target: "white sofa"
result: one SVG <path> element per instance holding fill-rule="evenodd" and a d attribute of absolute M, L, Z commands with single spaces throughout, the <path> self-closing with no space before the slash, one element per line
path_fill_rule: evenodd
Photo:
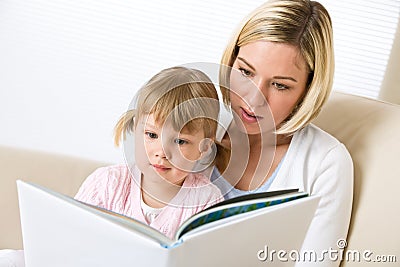
<path fill-rule="evenodd" d="M 345 145 L 353 158 L 355 175 L 353 209 L 349 233 L 347 241 L 347 248 L 348 254 L 352 251 L 364 253 L 376 262 L 368 262 L 362 259 L 358 262 L 350 260 L 342 263 L 342 266 L 364 266 L 368 264 L 383 266 L 398 266 L 400 262 L 400 202 L 397 197 L 400 181 L 400 106 L 375 100 L 342 93 L 333 93 L 326 106 L 316 120 L 315 124 L 333 135 Z M 397 263 L 383 262 L 377 262 L 381 260 L 392 261 L 395 256 Z"/>
<path fill-rule="evenodd" d="M 395 256 L 398 264 L 400 260 L 400 203 L 397 198 L 397 193 L 400 186 L 400 106 L 360 97 L 339 93 L 333 93 L 325 108 L 315 122 L 319 126 L 336 137 L 345 144 L 352 156 L 355 167 L 355 186 L 353 210 L 348 241 L 348 252 L 354 252 L 349 259 L 342 262 L 342 266 L 364 266 L 367 259 L 362 258 L 364 252 L 373 260 L 377 256 Z M 35 182 L 60 192 L 73 196 L 81 183 L 94 169 L 105 164 L 103 163 L 25 150 L 4 147 L 0 147 L 0 208 L 1 212 L 0 229 L 0 248 L 22 248 L 20 224 L 15 179 L 22 179 Z M 356 253 L 360 253 L 361 257 L 359 261 L 351 259 Z M 386 263 L 390 266 L 396 266 L 392 263 Z M 386 266 L 381 262 L 378 266 Z M 388 257 L 385 260 L 394 260 Z"/>

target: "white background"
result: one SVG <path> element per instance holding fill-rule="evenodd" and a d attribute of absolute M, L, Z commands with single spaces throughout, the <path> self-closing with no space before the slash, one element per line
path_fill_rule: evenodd
<path fill-rule="evenodd" d="M 70 0 L 0 0 L 0 145 L 15 146 L 59 153 L 114 163 L 121 162 L 123 158 L 121 150 L 113 146 L 113 128 L 119 117 L 126 109 L 138 88 L 153 75 L 163 68 L 191 62 L 207 62 L 218 63 L 232 31 L 246 14 L 264 1 L 183 0 L 177 1 Z M 363 1 L 364 17 L 356 18 L 354 11 L 361 8 L 350 1 L 343 1 L 346 11 L 333 11 L 339 1 L 324 1 L 331 12 L 336 32 L 337 59 L 337 69 L 335 89 L 373 97 L 377 95 L 390 51 L 399 13 L 399 0 L 387 0 L 388 9 L 377 9 L 373 1 Z M 359 24 L 363 32 L 354 33 L 359 29 L 340 22 Z M 366 67 L 367 71 L 357 71 L 357 65 L 363 67 L 371 63 L 373 67 Z M 365 87 L 372 88 L 372 92 L 359 90 Z M 370 21 L 372 26 L 366 26 L 364 21 Z M 373 33 L 378 35 L 378 39 L 372 39 Z M 358 75 L 348 74 L 355 70 Z M 375 17 L 379 23 L 372 21 Z"/>

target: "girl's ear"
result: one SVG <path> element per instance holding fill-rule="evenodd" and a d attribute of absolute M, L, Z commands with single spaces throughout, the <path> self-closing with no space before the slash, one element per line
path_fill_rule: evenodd
<path fill-rule="evenodd" d="M 201 155 L 198 161 L 198 163 L 202 165 L 203 166 L 207 166 L 211 164 L 214 160 L 216 156 L 217 150 L 216 144 L 215 144 L 214 140 L 209 138 L 206 138 L 202 140 L 200 144 L 200 149 Z"/>
<path fill-rule="evenodd" d="M 194 167 L 193 166 L 193 171 L 196 172 L 202 172 L 209 168 L 212 164 L 213 163 L 217 153 L 217 149 L 216 145 L 213 140 L 209 138 L 205 138 L 200 142 L 199 147 L 201 154 Z"/>
<path fill-rule="evenodd" d="M 214 142 L 212 139 L 208 138 L 204 138 L 203 141 L 202 139 L 199 145 L 199 149 L 202 155 L 203 158 L 203 154 L 209 153 L 209 150 L 213 147 L 211 146 L 215 143 Z"/>

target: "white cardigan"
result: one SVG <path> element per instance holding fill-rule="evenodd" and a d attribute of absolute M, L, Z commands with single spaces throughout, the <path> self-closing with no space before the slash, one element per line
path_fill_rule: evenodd
<path fill-rule="evenodd" d="M 314 125 L 311 124 L 295 133 L 278 172 L 268 191 L 271 191 L 290 188 L 299 188 L 300 191 L 305 191 L 312 195 L 317 195 L 321 197 L 319 204 L 303 244 L 302 251 L 316 253 L 317 258 L 324 257 L 324 262 L 316 260 L 317 266 L 338 266 L 340 262 L 340 251 L 336 243 L 342 239 L 346 240 L 350 220 L 352 204 L 353 190 L 353 165 L 351 157 L 344 145 L 335 138 Z M 305 262 L 299 261 L 296 266 L 312 266 L 311 262 Z M 330 257 L 329 251 L 338 251 L 338 253 L 333 252 Z M 337 256 L 339 260 L 335 260 Z"/>

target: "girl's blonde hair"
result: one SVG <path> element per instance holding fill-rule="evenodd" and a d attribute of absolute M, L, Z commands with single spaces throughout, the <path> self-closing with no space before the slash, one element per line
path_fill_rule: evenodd
<path fill-rule="evenodd" d="M 334 70 L 334 58 L 332 24 L 329 14 L 325 8 L 319 3 L 315 1 L 303 0 L 270 0 L 259 7 L 248 15 L 234 34 L 231 39 L 225 50 L 220 64 L 227 66 L 232 67 L 241 46 L 260 40 L 279 43 L 289 44 L 298 48 L 300 54 L 306 63 L 309 73 L 306 91 L 305 95 L 300 99 L 292 112 L 283 124 L 277 126 L 277 134 L 289 135 L 309 124 L 318 114 L 329 95 L 332 87 Z M 220 76 L 222 83 L 229 85 L 229 71 L 221 71 Z M 228 89 L 222 86 L 221 89 L 225 104 L 230 102 Z"/>
<path fill-rule="evenodd" d="M 167 120 L 172 123 L 173 128 L 178 131 L 184 129 L 190 132 L 200 131 L 204 131 L 204 137 L 211 139 L 215 142 L 216 133 L 218 124 L 219 106 L 219 98 L 215 87 L 209 77 L 199 70 L 185 67 L 172 67 L 161 71 L 154 76 L 141 88 L 136 96 L 135 102 L 136 108 L 129 110 L 121 116 L 114 129 L 114 142 L 116 146 L 120 145 L 121 138 L 125 139 L 127 133 L 133 132 L 141 118 L 145 115 L 152 114 L 157 123 L 163 123 Z M 216 159 L 217 164 L 227 164 L 228 152 L 217 143 L 217 154 Z"/>

